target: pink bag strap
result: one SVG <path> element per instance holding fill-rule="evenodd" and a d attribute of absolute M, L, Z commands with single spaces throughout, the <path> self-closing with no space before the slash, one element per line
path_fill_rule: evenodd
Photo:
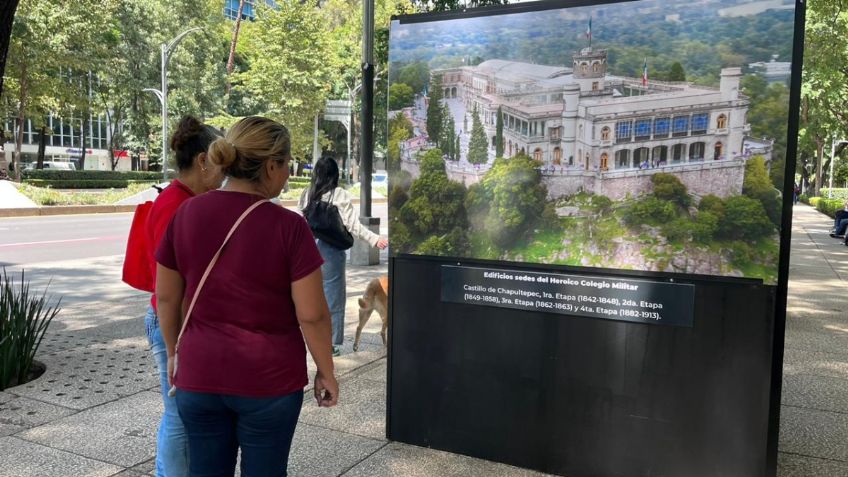
<path fill-rule="evenodd" d="M 181 339 L 185 331 L 198 296 L 213 268 L 220 256 L 223 249 L 235 231 L 245 218 L 255 209 L 261 205 L 270 201 L 266 199 L 257 202 L 248 207 L 235 222 L 224 239 L 221 245 L 209 263 L 195 291 L 184 319 L 182 325 L 175 347 L 175 352 L 178 350 Z"/>

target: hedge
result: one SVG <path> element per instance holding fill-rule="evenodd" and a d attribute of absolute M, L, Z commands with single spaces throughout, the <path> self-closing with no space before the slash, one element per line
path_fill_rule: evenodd
<path fill-rule="evenodd" d="M 148 181 L 158 181 L 162 180 L 162 172 L 120 171 L 101 171 L 85 170 L 81 171 L 51 170 L 28 170 L 22 171 L 22 177 L 25 181 L 29 179 L 36 180 L 59 180 L 63 181 L 100 180 Z"/>
<path fill-rule="evenodd" d="M 835 216 L 836 211 L 843 209 L 844 200 L 838 199 L 812 198 L 811 201 L 812 206 L 815 199 L 815 205 L 816 209 L 825 214 L 831 217 Z"/>
<path fill-rule="evenodd" d="M 848 188 L 835 188 L 831 189 L 827 188 L 822 188 L 820 192 L 822 197 L 827 197 L 830 195 L 832 199 L 839 199 L 843 201 L 848 200 Z M 832 194 L 827 193 L 832 190 Z"/>
<path fill-rule="evenodd" d="M 47 187 L 57 189 L 98 189 L 121 188 L 127 188 L 130 184 L 141 183 L 152 183 L 156 181 L 148 180 L 128 180 L 124 179 L 98 180 L 57 180 L 35 179 L 29 179 L 22 181 L 26 184 L 38 187 Z"/>

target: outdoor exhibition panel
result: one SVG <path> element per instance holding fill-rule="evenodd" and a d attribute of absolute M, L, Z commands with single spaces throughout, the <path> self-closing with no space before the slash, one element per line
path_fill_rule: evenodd
<path fill-rule="evenodd" d="M 576 476 L 635 475 L 771 475 L 775 474 L 789 246 L 802 47 L 803 4 L 726 0 L 711 2 L 641 0 L 624 2 L 535 2 L 459 12 L 405 16 L 392 20 L 389 53 L 389 129 L 390 331 L 387 435 L 392 439 L 546 471 Z"/>

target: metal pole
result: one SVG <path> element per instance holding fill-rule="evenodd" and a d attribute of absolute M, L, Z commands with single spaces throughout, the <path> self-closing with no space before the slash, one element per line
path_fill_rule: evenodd
<path fill-rule="evenodd" d="M 168 47 L 164 42 L 161 46 L 161 92 L 162 96 L 161 100 L 162 106 L 162 150 L 161 157 L 163 176 L 163 181 L 168 182 L 168 174 L 167 170 L 168 166 L 168 107 L 167 96 L 168 92 L 167 87 L 167 73 Z"/>
<path fill-rule="evenodd" d="M 371 179 L 373 152 L 374 147 L 373 128 L 374 65 L 373 54 L 374 20 L 374 0 L 363 0 L 363 48 L 362 73 L 363 77 L 362 84 L 361 139 L 360 182 L 361 199 L 360 204 L 360 218 L 367 218 L 371 216 Z"/>
<path fill-rule="evenodd" d="M 313 147 L 313 164 L 317 163 L 320 156 L 318 149 L 318 115 L 316 114 L 314 121 Z"/>

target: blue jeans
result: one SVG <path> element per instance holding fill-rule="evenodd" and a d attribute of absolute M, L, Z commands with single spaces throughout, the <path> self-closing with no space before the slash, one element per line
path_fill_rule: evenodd
<path fill-rule="evenodd" d="M 194 457 L 190 462 L 191 477 L 233 477 L 238 450 L 241 446 L 241 476 L 246 477 L 283 477 L 287 475 L 288 458 L 293 436 L 303 401 L 303 392 L 299 391 L 283 396 L 267 398 L 254 398 L 194 392 L 177 389 L 176 398 L 178 407 L 188 433 L 190 452 Z"/>
<path fill-rule="evenodd" d="M 152 307 L 148 306 L 145 322 L 148 340 L 159 372 L 161 390 L 164 406 L 164 411 L 158 431 L 155 468 L 157 477 L 184 477 L 189 475 L 188 443 L 185 429 L 179 415 L 175 399 L 166 395 L 169 388 L 167 377 L 167 353 L 164 341 L 159 326 L 159 320 Z"/>
<path fill-rule="evenodd" d="M 321 268 L 324 292 L 332 319 L 332 337 L 334 346 L 342 346 L 344 339 L 344 326 L 346 295 L 346 279 L 345 274 L 346 254 L 344 250 L 340 250 L 319 240 L 315 240 L 324 262 Z"/>

